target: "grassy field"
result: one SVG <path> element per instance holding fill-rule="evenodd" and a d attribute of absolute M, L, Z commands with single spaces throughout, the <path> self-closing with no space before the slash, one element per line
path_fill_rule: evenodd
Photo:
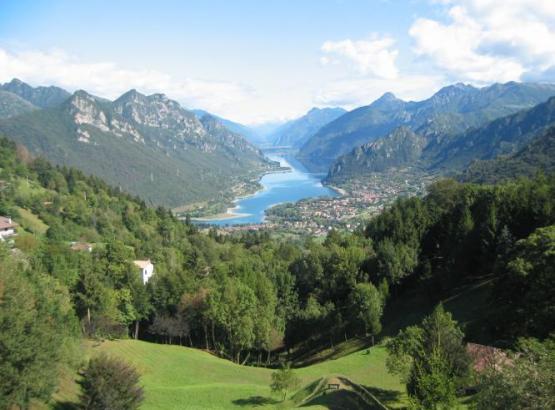
<path fill-rule="evenodd" d="M 37 216 L 28 210 L 23 208 L 17 207 L 17 210 L 19 214 L 22 227 L 27 230 L 33 233 L 37 234 L 44 235 L 48 229 L 48 225 L 47 225 Z"/>
<path fill-rule="evenodd" d="M 141 373 L 146 399 L 142 409 L 147 410 L 195 409 L 282 408 L 292 408 L 301 403 L 312 391 L 321 379 L 341 375 L 346 376 L 352 381 L 365 387 L 391 408 L 401 407 L 405 401 L 404 387 L 396 377 L 388 374 L 385 368 L 386 352 L 381 346 L 349 354 L 341 358 L 330 360 L 294 370 L 301 380 L 298 392 L 292 392 L 289 399 L 283 403 L 269 389 L 272 370 L 261 368 L 241 366 L 199 350 L 178 346 L 163 345 L 131 340 L 121 340 L 87 344 L 87 351 L 89 355 L 104 353 L 122 358 L 133 364 Z M 363 408 L 353 392 L 343 391 L 318 396 L 302 406 L 311 409 L 342 408 Z M 62 402 L 74 402 L 76 393 L 75 382 L 71 380 L 66 380 L 57 396 L 59 403 L 55 408 L 60 409 L 70 408 Z"/>

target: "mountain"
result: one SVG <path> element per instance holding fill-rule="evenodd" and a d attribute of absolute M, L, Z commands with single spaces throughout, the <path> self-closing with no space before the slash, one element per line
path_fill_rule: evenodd
<path fill-rule="evenodd" d="M 390 168 L 394 168 L 415 162 L 419 159 L 426 142 L 425 138 L 415 133 L 407 127 L 399 127 L 384 137 L 356 148 L 348 154 L 343 155 L 337 159 L 331 167 L 327 177 L 329 181 L 335 181 L 344 180 L 354 176 L 359 176 L 373 172 L 381 172 Z"/>
<path fill-rule="evenodd" d="M 19 96 L 10 92 L 0 90 L 0 119 L 7 118 L 18 115 L 25 112 L 31 111 L 37 108 L 32 104 Z"/>
<path fill-rule="evenodd" d="M 418 102 L 406 102 L 397 98 L 392 93 L 387 93 L 371 104 L 351 111 L 333 121 L 319 130 L 315 135 L 311 137 L 301 149 L 297 157 L 311 169 L 320 170 L 325 169 L 338 157 L 349 152 L 356 147 L 373 141 L 388 134 L 400 126 L 406 126 L 431 141 L 439 142 L 447 136 L 459 134 L 467 129 L 479 127 L 492 120 L 533 106 L 555 95 L 555 85 L 511 82 L 504 84 L 495 84 L 489 87 L 477 88 L 459 83 L 442 89 L 428 99 Z"/>
<path fill-rule="evenodd" d="M 494 166 L 501 170 L 501 163 L 519 151 L 547 129 L 555 124 L 555 96 L 529 109 L 496 119 L 480 127 L 440 139 L 430 138 L 414 133 L 407 128 L 400 128 L 382 138 L 354 149 L 351 153 L 339 157 L 331 167 L 328 176 L 328 181 L 339 182 L 354 176 L 358 176 L 373 172 L 380 172 L 390 168 L 413 166 L 436 173 L 455 174 L 462 171 L 474 161 L 477 161 L 467 173 L 474 175 L 496 173 L 485 169 Z M 508 175 L 511 167 L 516 173 L 517 165 L 511 165 L 507 170 Z M 491 164 L 486 161 L 503 156 Z"/>
<path fill-rule="evenodd" d="M 432 163 L 433 168 L 440 169 L 464 169 L 472 160 L 485 160 L 494 158 L 500 155 L 506 155 L 514 153 L 520 149 L 534 137 L 555 122 L 555 96 L 546 101 L 530 109 L 521 111 L 515 114 L 503 117 L 493 121 L 479 128 L 462 133 L 445 139 L 442 143 L 435 147 L 430 147 L 429 152 L 426 156 Z"/>
<path fill-rule="evenodd" d="M 346 113 L 346 110 L 339 108 L 313 108 L 303 116 L 297 119 L 289 121 L 274 131 L 270 139 L 274 146 L 284 146 L 298 148 L 304 145 L 309 138 L 317 132 L 320 128 Z"/>
<path fill-rule="evenodd" d="M 0 133 L 28 147 L 33 154 L 42 155 L 60 165 L 76 166 L 87 173 L 96 175 L 154 204 L 177 206 L 193 202 L 223 198 L 233 186 L 245 180 L 253 178 L 269 166 L 261 152 L 239 135 L 230 131 L 213 117 L 201 121 L 191 112 L 184 109 L 176 102 L 161 94 L 146 96 L 134 90 L 127 92 L 113 102 L 98 98 L 81 90 L 76 92 L 60 105 L 26 113 L 0 121 Z"/>
<path fill-rule="evenodd" d="M 555 172 L 555 127 L 552 127 L 547 130 L 542 132 L 531 140 L 532 141 L 519 151 L 512 155 L 508 156 L 504 156 L 490 160 L 480 160 L 472 162 L 468 168 L 463 172 L 459 179 L 465 182 L 483 183 L 487 183 L 491 184 L 510 179 L 523 176 L 528 177 L 532 177 L 539 172 L 549 174 Z"/>
<path fill-rule="evenodd" d="M 259 145 L 261 141 L 261 136 L 255 131 L 251 128 L 245 125 L 226 119 L 210 113 L 204 110 L 199 109 L 191 110 L 197 117 L 200 121 L 205 115 L 208 115 L 215 118 L 225 126 L 229 130 L 244 137 L 248 141 L 253 144 Z"/>
<path fill-rule="evenodd" d="M 44 108 L 53 107 L 59 105 L 70 97 L 70 93 L 61 88 L 53 86 L 43 87 L 41 86 L 37 87 L 33 87 L 25 83 L 18 79 L 13 79 L 11 82 L 0 85 L 0 90 L 11 92 L 37 107 Z"/>

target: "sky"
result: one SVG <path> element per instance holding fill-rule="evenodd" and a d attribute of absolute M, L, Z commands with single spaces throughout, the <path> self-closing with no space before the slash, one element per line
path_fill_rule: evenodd
<path fill-rule="evenodd" d="M 132 88 L 147 94 L 161 92 L 178 101 L 186 108 L 199 108 L 241 123 L 257 124 L 294 118 L 314 107 L 339 106 L 349 109 L 368 104 L 386 92 L 392 92 L 400 98 L 413 101 L 427 98 L 443 86 L 457 82 L 483 86 L 496 82 L 519 81 L 555 82 L 555 0 L 196 0 L 117 1 L 33 0 L 0 0 L 0 83 L 16 77 L 33 85 L 58 85 L 70 91 L 81 89 L 112 100 Z"/>

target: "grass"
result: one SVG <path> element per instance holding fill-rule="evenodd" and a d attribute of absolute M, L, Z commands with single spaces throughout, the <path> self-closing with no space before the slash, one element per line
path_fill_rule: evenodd
<path fill-rule="evenodd" d="M 294 370 L 301 381 L 298 392 L 291 392 L 287 401 L 282 403 L 279 398 L 269 391 L 272 369 L 241 366 L 199 350 L 179 346 L 163 345 L 131 340 L 120 340 L 97 343 L 89 343 L 87 350 L 89 355 L 105 353 L 121 358 L 133 364 L 140 371 L 145 392 L 144 410 L 173 409 L 224 409 L 257 408 L 265 409 L 294 407 L 310 395 L 318 381 L 324 377 L 343 375 L 366 388 L 391 407 L 401 407 L 405 401 L 404 388 L 397 377 L 388 374 L 385 368 L 386 351 L 381 346 L 349 354 L 343 357 Z M 353 392 L 331 393 L 324 395 L 319 395 L 302 406 L 312 410 L 331 408 L 365 408 L 352 404 L 359 402 Z M 57 396 L 67 402 L 76 400 L 75 380 L 67 376 Z M 54 409 L 67 408 L 60 405 Z"/>
<path fill-rule="evenodd" d="M 48 225 L 44 223 L 41 219 L 30 211 L 20 207 L 16 207 L 19 214 L 21 226 L 26 230 L 36 234 L 44 235 L 48 229 Z"/>

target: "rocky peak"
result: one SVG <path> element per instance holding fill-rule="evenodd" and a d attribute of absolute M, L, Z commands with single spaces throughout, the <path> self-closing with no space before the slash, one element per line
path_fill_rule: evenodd
<path fill-rule="evenodd" d="M 99 106 L 98 102 L 95 97 L 83 90 L 77 90 L 68 101 L 68 109 L 76 125 L 91 125 L 103 131 L 109 131 L 109 123 L 106 114 Z"/>
<path fill-rule="evenodd" d="M 397 98 L 394 94 L 390 92 L 386 92 L 379 98 L 372 103 L 369 107 L 380 109 L 394 109 L 399 108 L 406 103 L 402 100 Z"/>
<path fill-rule="evenodd" d="M 202 128 L 194 114 L 183 109 L 178 102 L 170 99 L 163 94 L 155 94 L 148 96 L 143 95 L 135 90 L 130 90 L 114 101 L 114 111 L 121 115 L 125 120 L 130 121 L 142 126 L 167 129 L 185 128 L 189 130 L 195 129 L 198 133 Z"/>

